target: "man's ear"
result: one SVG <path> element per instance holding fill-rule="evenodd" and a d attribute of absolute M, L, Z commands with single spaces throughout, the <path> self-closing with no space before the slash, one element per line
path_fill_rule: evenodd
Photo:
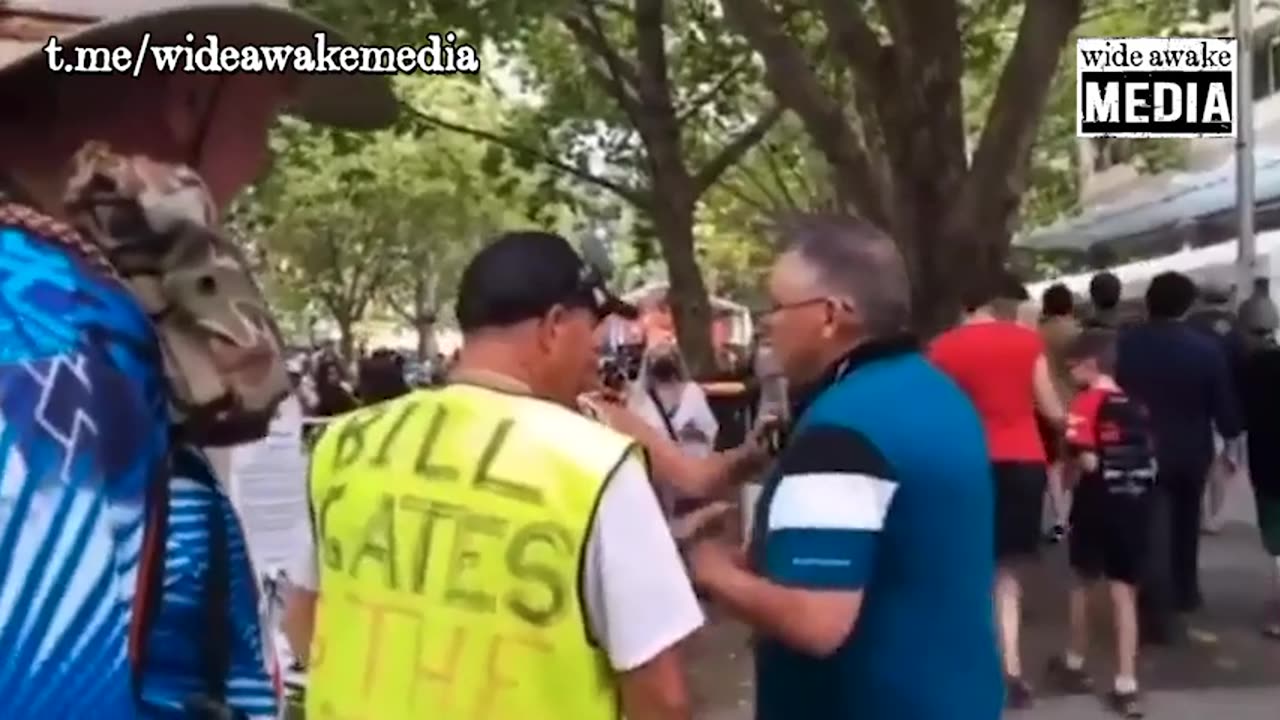
<path fill-rule="evenodd" d="M 824 337 L 831 338 L 835 333 L 844 331 L 848 328 L 861 327 L 863 323 L 861 313 L 855 304 L 850 300 L 842 298 L 835 298 L 828 303 L 828 321 L 823 331 Z"/>
<path fill-rule="evenodd" d="M 178 73 L 153 79 L 153 82 L 164 83 L 163 96 L 166 100 L 165 107 L 165 120 L 169 130 L 179 147 L 190 147 L 195 143 L 206 114 L 212 111 L 212 105 L 215 100 L 213 91 L 216 83 L 214 76 L 208 76 L 185 73 Z"/>
<path fill-rule="evenodd" d="M 556 304 L 552 306 L 542 317 L 538 325 L 539 343 L 545 348 L 550 348 L 562 331 L 563 325 L 566 319 L 567 311 L 563 305 Z"/>

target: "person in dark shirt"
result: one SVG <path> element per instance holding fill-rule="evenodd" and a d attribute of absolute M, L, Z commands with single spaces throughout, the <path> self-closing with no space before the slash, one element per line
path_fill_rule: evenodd
<path fill-rule="evenodd" d="M 1208 470 L 1215 456 L 1214 428 L 1231 447 L 1240 434 L 1242 424 L 1225 355 L 1219 344 L 1183 322 L 1196 296 L 1195 284 L 1184 274 L 1169 271 L 1153 278 L 1145 297 L 1149 321 L 1119 333 L 1117 379 L 1123 390 L 1150 410 L 1159 470 L 1153 510 L 1151 559 L 1141 598 L 1144 640 L 1157 643 L 1171 640 L 1173 614 L 1195 611 L 1201 604 L 1198 570 L 1201 507 Z"/>
<path fill-rule="evenodd" d="M 1105 580 L 1112 603 L 1116 643 L 1116 678 L 1109 695 L 1113 708 L 1127 718 L 1143 716 L 1136 677 L 1138 634 L 1136 614 L 1136 594 L 1148 542 L 1149 497 L 1156 471 L 1147 410 L 1126 396 L 1114 380 L 1115 334 L 1103 329 L 1091 329 L 1074 339 L 1064 354 L 1074 381 L 1083 389 L 1071 402 L 1066 433 L 1067 449 L 1081 473 L 1072 508 L 1069 547 L 1070 564 L 1079 581 L 1071 590 L 1069 606 L 1070 645 L 1066 653 L 1050 662 L 1051 672 L 1060 678 L 1067 691 L 1089 691 L 1093 681 L 1084 668 L 1089 636 L 1087 607 L 1090 585 Z"/>
<path fill-rule="evenodd" d="M 1211 283 L 1206 283 L 1199 286 L 1198 301 L 1187 319 L 1190 325 L 1200 330 L 1221 343 L 1227 355 L 1229 367 L 1237 367 L 1242 360 L 1245 349 L 1245 339 L 1238 326 L 1236 315 L 1232 308 L 1232 294 L 1230 290 Z"/>
<path fill-rule="evenodd" d="M 789 385 L 795 422 L 759 501 L 747 559 L 735 548 L 707 538 L 688 549 L 691 573 L 713 598 L 756 629 L 756 720 L 999 720 L 1003 696 L 991 590 L 994 577 L 994 489 L 981 419 L 962 390 L 929 362 L 905 333 L 911 318 L 906 265 L 890 237 L 856 219 L 803 216 L 786 222 L 781 230 L 791 245 L 776 262 L 768 280 L 772 305 L 763 318 L 769 344 Z M 1029 442 L 1039 445 L 1033 425 Z"/>
<path fill-rule="evenodd" d="M 411 390 L 405 378 L 402 357 L 393 351 L 383 349 L 377 351 L 360 363 L 358 371 L 358 395 L 360 404 L 365 406 L 380 403 L 407 394 Z"/>
<path fill-rule="evenodd" d="M 356 409 L 359 405 L 344 383 L 342 367 L 336 360 L 326 360 L 319 364 L 315 377 L 316 392 L 318 400 L 313 412 L 316 416 L 327 417 L 336 416 Z"/>
<path fill-rule="evenodd" d="M 1236 315 L 1232 307 L 1232 289 L 1219 283 L 1205 282 L 1199 285 L 1198 302 L 1188 317 L 1188 323 L 1193 327 L 1200 330 L 1220 344 L 1227 358 L 1228 367 L 1232 369 L 1239 368 L 1243 362 L 1246 351 L 1245 339 L 1238 326 Z M 1217 472 L 1210 472 L 1204 501 L 1203 528 L 1205 532 L 1216 533 L 1221 526 L 1221 513 L 1225 497 L 1227 482 L 1232 476 Z"/>
<path fill-rule="evenodd" d="M 1280 345 L 1276 343 L 1277 313 L 1269 298 L 1262 296 L 1251 300 L 1240 310 L 1240 325 L 1245 334 L 1246 351 L 1238 379 L 1247 433 L 1249 475 L 1254 491 L 1258 522 L 1264 548 L 1275 564 L 1275 593 L 1262 630 L 1267 637 L 1280 641 L 1280 405 L 1275 401 L 1280 395 Z"/>
<path fill-rule="evenodd" d="M 1093 307 L 1091 315 L 1086 319 L 1084 325 L 1091 328 L 1108 329 L 1117 329 L 1119 325 L 1119 307 L 1122 291 L 1122 284 L 1116 275 L 1108 271 L 1103 271 L 1095 274 L 1090 280 L 1089 289 L 1090 300 Z"/>

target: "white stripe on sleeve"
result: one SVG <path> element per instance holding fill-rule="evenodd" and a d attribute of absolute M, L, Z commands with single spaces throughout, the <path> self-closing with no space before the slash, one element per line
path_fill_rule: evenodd
<path fill-rule="evenodd" d="M 820 529 L 878 531 L 882 529 L 898 483 L 864 473 L 826 472 L 786 475 L 780 481 L 768 511 L 768 527 L 770 531 L 788 529 Z"/>

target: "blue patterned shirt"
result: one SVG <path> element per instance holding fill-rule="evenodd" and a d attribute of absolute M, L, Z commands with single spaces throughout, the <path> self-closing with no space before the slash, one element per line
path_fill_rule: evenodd
<path fill-rule="evenodd" d="M 185 699 L 204 690 L 202 640 L 206 631 L 205 603 L 211 546 L 210 521 L 221 522 L 225 529 L 229 621 L 226 628 L 216 628 L 215 632 L 230 631 L 228 680 L 225 695 L 226 704 L 250 718 L 276 718 L 278 706 L 271 661 L 262 629 L 256 579 L 238 517 L 229 499 L 221 491 L 205 457 L 196 450 L 179 449 L 170 494 L 163 600 L 152 623 L 142 693 L 148 708 L 147 717 L 178 720 L 186 717 L 182 710 Z"/>
<path fill-rule="evenodd" d="M 146 490 L 153 482 L 166 481 L 170 428 L 162 360 L 150 322 L 124 288 L 55 245 L 12 227 L 0 227 L 0 658 L 0 716 L 7 720 L 43 720 L 92 717 L 96 720 L 128 720 L 158 716 L 138 709 L 135 701 L 128 647 L 146 513 Z M 187 481 L 177 479 L 172 496 L 174 533 L 167 539 L 168 569 L 177 573 L 198 552 L 207 553 L 206 537 L 182 532 L 188 512 L 200 505 Z M 167 577 L 168 592 L 152 632 L 176 638 L 188 632 L 200 638 L 203 624 L 184 630 L 177 624 L 192 620 L 178 614 L 188 590 Z M 258 687 L 265 669 L 237 676 L 245 653 L 261 653 L 261 640 L 253 647 L 232 643 L 231 700 L 241 687 Z M 164 697 L 165 677 L 176 678 L 183 668 L 148 663 L 142 685 L 147 696 Z M 243 539 L 233 522 L 227 536 L 233 574 L 245 570 Z M 232 605 L 239 608 L 247 587 L 242 574 L 232 592 Z M 249 624 L 241 618 L 232 622 L 247 639 Z M 256 716 L 263 707 L 255 698 L 245 709 Z"/>

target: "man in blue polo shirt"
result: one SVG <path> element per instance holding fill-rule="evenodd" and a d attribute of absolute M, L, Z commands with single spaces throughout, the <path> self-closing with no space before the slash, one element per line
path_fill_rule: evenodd
<path fill-rule="evenodd" d="M 994 541 L 993 482 L 981 423 L 966 395 L 919 353 L 906 331 L 910 317 L 910 290 L 903 261 L 890 239 L 866 224 L 843 218 L 804 216 L 785 221 L 781 229 L 791 247 L 779 257 L 768 282 L 773 304 L 766 321 L 767 337 L 797 396 L 797 422 L 760 499 L 748 558 L 713 540 L 699 541 L 687 550 L 694 578 L 708 593 L 757 630 L 757 720 L 998 720 L 1004 700 L 993 615 Z"/>

